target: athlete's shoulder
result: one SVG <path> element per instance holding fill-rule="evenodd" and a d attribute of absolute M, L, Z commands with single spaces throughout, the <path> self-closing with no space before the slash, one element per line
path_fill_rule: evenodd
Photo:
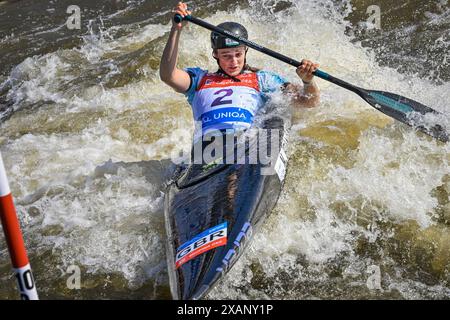
<path fill-rule="evenodd" d="M 264 78 L 268 78 L 272 77 L 274 78 L 278 78 L 282 79 L 283 77 L 279 74 L 275 72 L 266 70 L 259 70 L 255 72 L 258 76 L 259 77 Z"/>
<path fill-rule="evenodd" d="M 263 92 L 271 92 L 275 91 L 279 89 L 288 82 L 284 77 L 277 73 L 270 71 L 264 70 L 260 70 L 256 72 L 259 80 L 260 86 Z"/>
<path fill-rule="evenodd" d="M 206 74 L 208 74 L 208 70 L 203 69 L 199 67 L 189 67 L 182 69 L 192 76 L 196 77 L 203 76 Z"/>
<path fill-rule="evenodd" d="M 198 67 L 188 67 L 183 69 L 183 70 L 189 74 L 191 80 L 190 85 L 187 91 L 184 93 L 187 97 L 190 104 L 191 104 L 194 97 L 195 92 L 198 85 L 202 80 L 207 73 L 208 75 L 208 70 L 203 69 Z"/>

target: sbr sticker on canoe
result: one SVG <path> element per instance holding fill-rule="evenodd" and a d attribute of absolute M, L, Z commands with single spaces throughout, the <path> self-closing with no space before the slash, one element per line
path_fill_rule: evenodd
<path fill-rule="evenodd" d="M 180 246 L 177 251 L 175 262 L 176 268 L 178 268 L 185 263 L 203 253 L 220 246 L 226 245 L 227 241 L 227 222 L 224 222 L 199 234 L 192 239 Z"/>

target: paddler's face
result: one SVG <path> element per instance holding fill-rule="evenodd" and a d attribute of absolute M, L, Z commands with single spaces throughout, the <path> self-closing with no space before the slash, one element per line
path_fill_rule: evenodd
<path fill-rule="evenodd" d="M 215 56 L 219 61 L 220 66 L 227 74 L 231 76 L 235 76 L 239 75 L 244 66 L 245 60 L 246 50 L 244 46 L 240 46 L 240 47 L 220 49 L 217 49 Z"/>

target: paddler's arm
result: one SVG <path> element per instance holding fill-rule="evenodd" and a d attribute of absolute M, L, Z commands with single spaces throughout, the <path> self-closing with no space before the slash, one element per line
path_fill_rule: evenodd
<path fill-rule="evenodd" d="M 320 90 L 314 80 L 313 72 L 318 69 L 319 65 L 312 62 L 308 60 L 303 60 L 301 66 L 295 70 L 297 74 L 303 82 L 303 86 L 297 84 L 289 83 L 284 86 L 283 91 L 292 97 L 292 102 L 295 107 L 305 108 L 310 108 L 318 106 L 320 99 Z"/>
<path fill-rule="evenodd" d="M 160 76 L 161 80 L 178 92 L 183 93 L 189 89 L 191 83 L 191 79 L 188 73 L 181 69 L 177 68 L 178 52 L 179 39 L 181 34 L 182 29 L 187 23 L 186 21 L 177 24 L 172 20 L 172 28 L 170 32 L 168 41 L 165 47 L 160 64 Z M 181 2 L 179 2 L 173 13 L 185 16 L 192 13 L 187 10 L 187 5 Z"/>

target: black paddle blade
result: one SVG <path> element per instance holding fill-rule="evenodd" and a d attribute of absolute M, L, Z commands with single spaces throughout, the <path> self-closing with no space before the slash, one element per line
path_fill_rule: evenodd
<path fill-rule="evenodd" d="M 449 142 L 449 135 L 444 125 L 437 122 L 443 123 L 444 115 L 418 102 L 396 94 L 380 91 L 362 90 L 360 94 L 362 98 L 375 108 L 380 111 L 391 117 L 444 142 Z"/>

